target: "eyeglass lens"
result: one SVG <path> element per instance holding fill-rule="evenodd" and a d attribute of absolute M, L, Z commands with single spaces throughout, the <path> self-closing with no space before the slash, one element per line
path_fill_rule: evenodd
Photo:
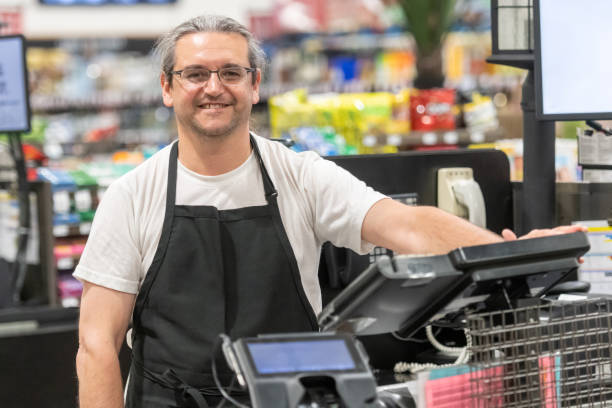
<path fill-rule="evenodd" d="M 188 81 L 195 84 L 200 84 L 208 81 L 213 72 L 217 73 L 218 77 L 222 83 L 229 84 L 236 84 L 242 82 L 247 74 L 247 70 L 242 67 L 227 67 L 214 72 L 206 68 L 187 68 L 183 70 L 181 76 Z"/>

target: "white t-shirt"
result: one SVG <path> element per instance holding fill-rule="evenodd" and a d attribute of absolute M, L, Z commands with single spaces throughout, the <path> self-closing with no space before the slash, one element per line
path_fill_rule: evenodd
<path fill-rule="evenodd" d="M 265 166 L 278 192 L 278 203 L 282 221 L 297 262 L 305 292 L 316 314 L 321 311 L 321 297 L 318 274 L 321 245 L 328 240 L 338 247 L 347 247 L 359 253 L 367 253 L 373 246 L 361 239 L 361 228 L 364 217 L 373 204 L 386 196 L 375 191 L 343 169 L 312 152 L 296 153 L 279 143 L 255 136 Z M 84 252 L 73 275 L 78 279 L 127 293 L 137 293 L 151 264 L 160 239 L 165 210 L 170 145 L 168 146 L 110 185 L 98 207 Z M 222 210 L 266 204 L 261 173 L 255 156 L 252 152 L 248 159 L 238 168 L 219 176 L 202 176 L 184 167 L 178 160 L 176 205 L 210 205 Z"/>

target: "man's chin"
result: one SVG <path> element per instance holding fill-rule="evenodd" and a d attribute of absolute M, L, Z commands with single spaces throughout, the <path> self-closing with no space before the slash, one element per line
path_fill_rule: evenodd
<path fill-rule="evenodd" d="M 234 133 L 241 125 L 241 121 L 234 120 L 220 121 L 214 121 L 210 120 L 206 121 L 189 120 L 189 121 L 182 122 L 185 130 L 199 138 L 216 139 L 220 139 L 228 137 Z"/>
<path fill-rule="evenodd" d="M 200 137 L 205 138 L 212 138 L 219 139 L 227 137 L 235 130 L 235 126 L 224 126 L 222 127 L 198 127 L 194 129 L 196 134 Z"/>

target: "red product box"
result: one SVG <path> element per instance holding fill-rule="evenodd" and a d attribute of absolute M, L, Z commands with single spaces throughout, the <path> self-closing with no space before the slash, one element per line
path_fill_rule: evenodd
<path fill-rule="evenodd" d="M 455 118 L 453 112 L 453 108 L 455 101 L 455 89 L 450 89 L 441 88 L 439 89 L 419 90 L 410 95 L 410 113 L 412 130 L 421 131 L 444 130 L 450 130 L 455 129 Z"/>

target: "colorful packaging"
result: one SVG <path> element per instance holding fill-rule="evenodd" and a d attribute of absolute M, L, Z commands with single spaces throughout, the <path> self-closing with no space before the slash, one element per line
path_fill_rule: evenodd
<path fill-rule="evenodd" d="M 410 98 L 410 115 L 412 130 L 421 131 L 444 130 L 450 130 L 455 129 L 455 117 L 453 110 L 455 99 L 455 89 L 441 89 L 419 90 L 415 90 Z"/>

